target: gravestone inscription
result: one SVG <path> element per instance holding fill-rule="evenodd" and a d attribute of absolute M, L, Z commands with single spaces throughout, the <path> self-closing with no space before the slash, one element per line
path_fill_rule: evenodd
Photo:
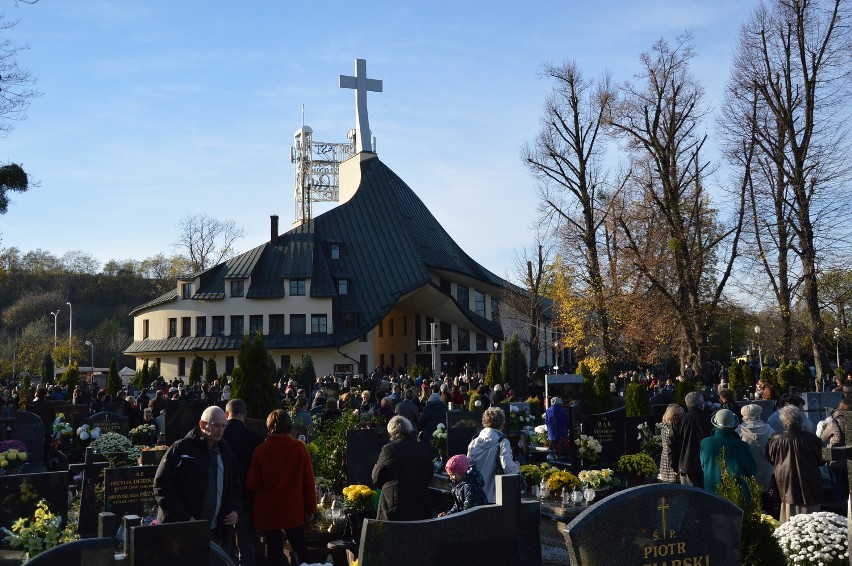
<path fill-rule="evenodd" d="M 625 422 L 626 415 L 625 407 L 604 413 L 582 416 L 582 432 L 593 437 L 602 445 L 602 450 L 595 464 L 602 467 L 612 467 L 616 465 L 618 458 L 626 453 Z"/>
<path fill-rule="evenodd" d="M 87 423 L 92 427 L 99 427 L 102 433 L 113 432 L 127 436 L 129 432 L 128 418 L 117 413 L 109 412 L 100 412 L 89 416 Z"/>
<path fill-rule="evenodd" d="M 131 467 L 107 468 L 104 472 L 104 510 L 113 513 L 118 517 L 130 514 L 143 516 L 149 515 L 148 511 L 156 505 L 153 495 L 153 480 L 158 466 L 135 466 Z"/>
<path fill-rule="evenodd" d="M 575 518 L 564 531 L 571 566 L 638 566 L 684 564 L 739 564 L 742 517 L 742 510 L 731 502 L 707 491 L 689 486 L 666 483 L 631 488 L 615 494 L 588 508 Z M 606 533 L 606 544 L 601 544 L 601 533 Z"/>
<path fill-rule="evenodd" d="M 68 510 L 68 493 L 69 475 L 68 471 L 29 474 L 0 476 L 0 526 L 10 529 L 13 523 L 21 517 L 32 517 L 39 499 L 44 499 L 52 513 L 63 516 L 63 520 L 67 518 Z"/>
<path fill-rule="evenodd" d="M 11 415 L 15 418 L 10 439 L 22 441 L 26 446 L 28 455 L 27 463 L 21 471 L 26 473 L 33 472 L 44 472 L 45 436 L 45 428 L 41 417 L 33 413 L 24 411 L 14 411 Z"/>

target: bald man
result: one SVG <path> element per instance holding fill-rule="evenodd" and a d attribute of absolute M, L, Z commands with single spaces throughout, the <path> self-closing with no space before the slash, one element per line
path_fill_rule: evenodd
<path fill-rule="evenodd" d="M 241 506 L 242 491 L 235 456 L 226 442 L 221 442 L 226 425 L 226 415 L 218 406 L 211 406 L 204 411 L 197 427 L 172 445 L 161 460 L 154 481 L 154 495 L 159 507 L 158 520 L 162 523 L 204 519 L 210 522 L 211 540 L 220 541 L 233 532 L 233 527 L 237 522 Z"/>

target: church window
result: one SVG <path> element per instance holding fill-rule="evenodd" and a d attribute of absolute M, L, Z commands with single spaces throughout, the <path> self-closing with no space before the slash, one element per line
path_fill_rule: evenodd
<path fill-rule="evenodd" d="M 341 279 L 339 280 L 338 281 L 338 294 L 341 295 L 347 295 L 348 293 L 348 283 L 349 283 L 347 279 Z"/>
<path fill-rule="evenodd" d="M 184 357 L 178 357 L 178 376 L 185 376 L 186 374 L 186 358 Z"/>
<path fill-rule="evenodd" d="M 311 316 L 311 334 L 323 334 L 327 333 L 327 314 L 316 314 Z"/>
<path fill-rule="evenodd" d="M 147 339 L 149 336 L 149 319 L 145 319 L 141 322 L 143 322 L 143 339 Z"/>
<path fill-rule="evenodd" d="M 177 318 L 168 318 L 168 338 L 176 337 L 177 333 Z"/>
<path fill-rule="evenodd" d="M 244 297 L 244 280 L 233 280 L 230 282 L 231 292 L 231 297 Z"/>
<path fill-rule="evenodd" d="M 259 333 L 263 334 L 263 315 L 250 315 L 249 322 L 249 333 L 252 334 Z"/>
<path fill-rule="evenodd" d="M 458 303 L 465 309 L 469 309 L 469 290 L 467 286 L 457 285 L 457 291 L 456 295 Z"/>
<path fill-rule="evenodd" d="M 499 305 L 497 299 L 491 298 L 491 321 L 499 321 Z"/>
<path fill-rule="evenodd" d="M 190 283 L 182 283 L 182 298 L 185 299 L 191 299 L 192 295 L 192 284 Z"/>
<path fill-rule="evenodd" d="M 383 324 L 384 320 L 382 320 L 378 323 L 377 332 L 377 337 L 379 338 L 383 338 L 384 330 Z"/>
<path fill-rule="evenodd" d="M 457 333 L 458 341 L 457 339 L 458 347 L 458 351 L 464 351 L 466 352 L 470 350 L 470 332 L 466 329 L 458 328 Z"/>
<path fill-rule="evenodd" d="M 272 335 L 276 335 L 285 334 L 285 325 L 286 315 L 282 314 L 269 314 L 269 333 Z"/>
<path fill-rule="evenodd" d="M 200 316 L 196 318 L 196 336 L 201 337 L 206 336 L 206 316 Z"/>
<path fill-rule="evenodd" d="M 212 316 L 212 321 L 211 336 L 224 336 L 224 316 Z"/>
<path fill-rule="evenodd" d="M 346 313 L 344 316 L 344 328 L 347 330 L 351 330 L 357 328 L 357 313 Z"/>
<path fill-rule="evenodd" d="M 394 336 L 394 319 L 389 317 L 388 324 L 389 322 L 388 327 L 389 336 L 392 337 Z"/>
<path fill-rule="evenodd" d="M 336 260 L 340 259 L 340 245 L 338 244 L 331 244 L 330 247 L 330 257 L 332 260 Z"/>
<path fill-rule="evenodd" d="M 306 315 L 302 314 L 290 314 L 290 335 L 301 335 L 306 334 Z"/>
<path fill-rule="evenodd" d="M 290 279 L 290 296 L 302 296 L 306 294 L 305 279 Z"/>
<path fill-rule="evenodd" d="M 475 291 L 474 302 L 474 310 L 477 315 L 484 317 L 486 316 L 485 307 L 485 294 L 479 291 Z"/>
<path fill-rule="evenodd" d="M 191 317 L 181 317 L 181 337 L 187 337 L 191 336 Z"/>
<path fill-rule="evenodd" d="M 482 334 L 476 333 L 476 351 L 484 351 L 488 349 L 486 343 L 486 336 Z"/>
<path fill-rule="evenodd" d="M 440 322 L 440 340 L 451 339 L 452 335 L 452 328 L 450 323 L 446 322 Z M 452 350 L 452 339 L 449 344 L 441 344 L 441 351 L 448 351 Z"/>
<path fill-rule="evenodd" d="M 231 315 L 231 335 L 244 335 L 244 315 Z"/>

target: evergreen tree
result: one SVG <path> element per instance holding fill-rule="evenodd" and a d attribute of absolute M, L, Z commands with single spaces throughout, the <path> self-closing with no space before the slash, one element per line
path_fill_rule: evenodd
<path fill-rule="evenodd" d="M 652 414 L 651 405 L 649 400 L 647 387 L 640 383 L 628 383 L 624 396 L 626 416 L 643 416 Z"/>
<path fill-rule="evenodd" d="M 610 388 L 611 380 L 607 368 L 602 365 L 595 374 L 595 378 L 594 382 L 595 386 L 595 390 L 599 401 L 601 413 L 613 409 L 613 400 Z"/>
<path fill-rule="evenodd" d="M 728 382 L 729 388 L 736 392 L 740 388 L 749 386 L 748 385 L 743 378 L 743 369 L 739 366 L 746 365 L 742 362 L 738 362 L 731 365 L 728 370 Z"/>
<path fill-rule="evenodd" d="M 800 360 L 795 366 L 796 372 L 796 386 L 798 387 L 803 391 L 811 391 L 811 376 L 810 369 L 806 366 L 804 362 Z"/>
<path fill-rule="evenodd" d="M 485 385 L 493 390 L 493 386 L 503 382 L 500 365 L 497 360 L 497 356 L 496 352 L 492 352 L 490 357 L 485 376 Z"/>
<path fill-rule="evenodd" d="M 159 365 L 155 362 L 150 366 L 148 378 L 147 377 L 146 387 L 149 386 L 153 382 L 161 377 L 160 369 Z"/>
<path fill-rule="evenodd" d="M 141 375 L 142 389 L 148 389 L 152 383 L 152 379 L 150 377 L 150 370 L 149 365 L 147 359 L 142 366 Z"/>
<path fill-rule="evenodd" d="M 317 375 L 315 370 L 311 353 L 307 353 L 302 356 L 300 371 L 300 376 L 302 381 L 296 383 L 301 383 L 305 391 L 309 392 L 316 379 Z"/>
<path fill-rule="evenodd" d="M 267 362 L 270 368 L 271 375 L 272 375 L 273 382 L 277 382 L 280 377 L 280 371 L 275 362 L 271 354 L 267 354 Z"/>
<path fill-rule="evenodd" d="M 81 383 L 80 372 L 76 361 L 67 367 L 60 378 L 60 383 L 70 391 L 72 391 Z"/>
<path fill-rule="evenodd" d="M 188 384 L 191 385 L 195 384 L 199 382 L 203 371 L 203 358 L 196 356 L 194 356 L 191 366 L 190 371 L 188 378 Z"/>
<path fill-rule="evenodd" d="M 53 384 L 55 377 L 55 367 L 52 355 L 52 352 L 48 351 L 44 355 L 42 359 L 41 370 L 42 384 Z"/>
<path fill-rule="evenodd" d="M 274 409 L 279 406 L 279 399 L 268 361 L 268 354 L 261 335 L 256 334 L 252 336 L 245 336 L 243 340 L 238 358 L 239 365 L 232 374 L 232 398 L 242 399 L 246 403 L 249 417 L 264 419 Z"/>
<path fill-rule="evenodd" d="M 215 359 L 211 357 L 207 359 L 205 373 L 205 380 L 209 385 L 218 378 L 217 365 Z"/>
<path fill-rule="evenodd" d="M 513 334 L 504 344 L 502 364 L 501 368 L 502 380 L 510 384 L 515 393 L 515 398 L 525 400 L 528 396 L 529 387 L 528 380 L 528 362 L 517 335 Z"/>
<path fill-rule="evenodd" d="M 18 410 L 23 411 L 27 411 L 27 405 L 34 396 L 31 380 L 28 374 L 25 374 L 21 381 L 19 388 L 19 393 Z"/>
<path fill-rule="evenodd" d="M 581 398 L 583 414 L 596 414 L 601 412 L 600 403 L 595 386 L 594 379 L 591 369 L 585 362 L 580 362 L 578 369 L 583 376 L 582 391 L 582 398 Z"/>
<path fill-rule="evenodd" d="M 676 383 L 675 388 L 675 403 L 680 404 L 684 408 L 686 408 L 685 399 L 686 395 L 691 392 L 696 390 L 695 384 L 687 380 L 683 380 Z"/>
<path fill-rule="evenodd" d="M 113 356 L 110 363 L 106 383 L 106 388 L 110 396 L 114 396 L 121 387 L 121 381 L 118 374 L 116 361 Z"/>

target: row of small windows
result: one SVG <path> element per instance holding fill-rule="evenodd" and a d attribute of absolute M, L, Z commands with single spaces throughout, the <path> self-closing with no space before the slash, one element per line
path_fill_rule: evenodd
<path fill-rule="evenodd" d="M 289 296 L 302 296 L 306 295 L 306 279 L 289 279 Z M 245 280 L 230 280 L 230 297 L 237 298 L 245 296 Z M 337 281 L 338 294 L 347 296 L 349 288 L 349 281 L 346 279 L 341 279 Z M 181 295 L 183 299 L 191 299 L 193 294 L 193 285 L 190 283 L 183 283 Z"/>
<path fill-rule="evenodd" d="M 168 337 L 192 337 L 192 317 L 180 317 L 180 327 L 178 327 L 178 318 L 168 318 Z M 286 334 L 285 325 L 287 314 L 269 314 L 269 335 Z M 307 327 L 307 314 L 290 314 L 289 318 L 290 324 L 290 334 L 305 334 Z M 326 314 L 310 314 L 311 333 L 328 333 L 328 322 Z M 245 315 L 230 315 L 230 335 L 242 335 L 246 333 L 245 320 Z M 210 336 L 225 336 L 225 316 L 211 316 L 210 321 Z M 264 315 L 249 315 L 248 333 L 253 334 L 258 332 L 263 333 Z M 195 320 L 195 337 L 207 336 L 207 316 L 197 316 Z M 355 329 L 358 323 L 357 314 L 348 312 L 344 317 L 344 329 Z M 150 335 L 150 323 L 149 319 L 143 319 L 143 339 L 148 339 Z"/>

